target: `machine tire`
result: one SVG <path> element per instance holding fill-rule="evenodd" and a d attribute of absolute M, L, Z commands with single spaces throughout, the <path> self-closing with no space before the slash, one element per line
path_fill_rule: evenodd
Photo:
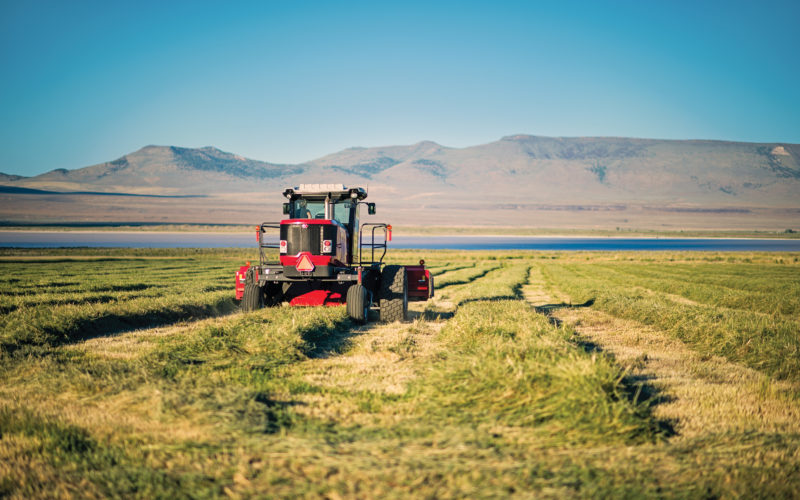
<path fill-rule="evenodd" d="M 404 321 L 407 319 L 408 303 L 408 287 L 406 270 L 404 266 L 388 265 L 383 268 L 381 279 L 380 300 L 380 319 L 384 322 Z"/>
<path fill-rule="evenodd" d="M 262 295 L 263 299 L 262 307 L 271 307 L 278 306 L 282 302 L 283 296 L 282 292 L 280 287 L 275 285 L 267 284 L 262 291 Z"/>
<path fill-rule="evenodd" d="M 245 312 L 253 311 L 263 307 L 263 295 L 261 287 L 254 283 L 246 283 L 243 296 L 241 303 L 241 310 Z"/>
<path fill-rule="evenodd" d="M 367 322 L 370 306 L 367 289 L 363 285 L 355 284 L 350 287 L 347 292 L 346 303 L 348 316 L 355 321 L 362 324 Z"/>

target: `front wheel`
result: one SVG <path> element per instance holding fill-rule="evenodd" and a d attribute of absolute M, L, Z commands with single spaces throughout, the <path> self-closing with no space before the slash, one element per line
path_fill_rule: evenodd
<path fill-rule="evenodd" d="M 363 285 L 355 284 L 348 289 L 346 303 L 348 316 L 355 321 L 362 324 L 367 322 L 369 313 L 370 303 L 367 290 Z"/>
<path fill-rule="evenodd" d="M 247 283 L 246 282 L 241 304 L 241 310 L 245 312 L 253 311 L 263 307 L 263 296 L 262 289 L 255 283 Z"/>
<path fill-rule="evenodd" d="M 380 319 L 385 322 L 404 321 L 407 319 L 408 304 L 408 293 L 407 274 L 404 266 L 391 265 L 387 265 L 383 270 L 381 278 L 380 303 Z"/>

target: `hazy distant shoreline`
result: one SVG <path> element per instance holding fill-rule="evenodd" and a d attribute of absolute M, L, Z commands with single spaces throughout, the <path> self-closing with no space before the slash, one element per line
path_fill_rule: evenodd
<path fill-rule="evenodd" d="M 391 249 L 475 250 L 503 252 L 514 251 L 604 251 L 618 252 L 631 251 L 709 251 L 723 252 L 758 251 L 800 253 L 800 239 L 760 238 L 717 238 L 641 236 L 614 236 L 542 235 L 538 236 L 522 235 L 429 235 L 415 236 L 397 232 L 390 245 Z M 257 246 L 253 233 L 247 231 L 231 232 L 216 232 L 116 231 L 0 231 L 0 248 L 136 248 L 140 249 L 187 248 L 199 249 L 216 248 L 234 248 L 256 250 Z M 278 235 L 273 233 L 267 241 L 277 242 Z"/>
<path fill-rule="evenodd" d="M 791 240 L 800 239 L 800 232 L 705 230 L 676 231 L 638 230 L 583 229 L 571 228 L 490 227 L 482 226 L 470 227 L 394 226 L 393 231 L 394 236 L 425 237 L 499 237 L 522 238 L 526 237 L 549 238 L 589 238 L 644 239 L 664 238 L 677 239 L 740 239 Z M 0 232 L 17 232 L 98 234 L 109 233 L 132 234 L 246 234 L 255 231 L 255 225 L 234 225 L 214 224 L 206 225 L 143 223 L 139 224 L 97 225 L 90 223 L 76 223 L 75 225 L 65 224 L 0 225 Z"/>

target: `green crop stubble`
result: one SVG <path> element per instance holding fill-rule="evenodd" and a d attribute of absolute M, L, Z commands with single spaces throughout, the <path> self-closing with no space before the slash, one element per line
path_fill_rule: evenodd
<path fill-rule="evenodd" d="M 87 498 L 128 497 L 151 498 L 169 496 L 185 496 L 187 491 L 207 491 L 214 481 L 195 473 L 174 475 L 148 462 L 148 453 L 129 442 L 125 445 L 112 445 L 98 440 L 84 429 L 68 423 L 57 417 L 45 417 L 24 409 L 0 408 L 0 466 L 0 496 L 24 498 L 36 497 L 49 498 Z"/>
<path fill-rule="evenodd" d="M 800 283 L 792 273 L 787 273 L 787 266 L 776 266 L 760 265 L 759 276 L 747 276 L 743 265 L 717 265 L 717 269 L 690 269 L 676 274 L 667 268 L 654 269 L 649 265 L 599 264 L 594 270 L 605 279 L 625 286 L 636 285 L 656 291 L 680 295 L 688 299 L 711 305 L 771 314 L 796 315 L 800 310 Z M 724 274 L 730 274 L 726 280 Z"/>
<path fill-rule="evenodd" d="M 559 492 L 584 488 L 588 491 L 640 491 L 640 485 L 624 485 L 624 480 L 586 484 L 593 475 L 604 476 L 603 467 L 570 457 L 542 464 L 532 453 L 543 448 L 595 442 L 652 442 L 660 432 L 644 404 L 633 403 L 624 395 L 621 385 L 622 373 L 606 357 L 589 355 L 568 341 L 571 332 L 556 328 L 518 297 L 520 286 L 527 281 L 528 263 L 513 262 L 474 279 L 470 286 L 456 285 L 461 305 L 438 337 L 440 344 L 434 362 L 418 366 L 419 374 L 403 394 L 392 396 L 372 392 L 369 400 L 357 389 L 318 388 L 316 405 L 330 398 L 345 407 L 355 404 L 364 412 L 375 415 L 373 423 L 359 418 L 359 428 L 334 418 L 328 425 L 306 423 L 300 435 L 297 429 L 286 434 L 315 442 L 322 437 L 325 442 L 314 445 L 318 454 L 345 453 L 367 470 L 340 464 L 359 490 L 369 492 L 388 481 L 396 492 L 432 495 L 498 495 L 543 484 L 559 485 Z M 371 456 L 387 456 L 379 465 L 362 461 Z M 322 467 L 323 459 L 309 462 L 308 468 Z M 271 471 L 276 477 L 285 477 L 285 471 Z M 400 450 L 418 450 L 411 456 Z M 300 449 L 311 445 L 295 442 Z M 410 331 L 422 327 L 402 326 Z M 292 372 L 303 365 L 293 365 Z M 396 345 L 387 349 L 395 353 Z"/>
<path fill-rule="evenodd" d="M 182 262 L 171 260 L 128 261 L 124 260 L 104 261 L 26 261 L 22 263 L 0 262 L 0 270 L 7 278 L 3 286 L 0 308 L 5 313 L 0 318 L 0 348 L 4 353 L 32 346 L 56 345 L 78 341 L 88 337 L 195 318 L 212 316 L 232 311 L 234 307 L 230 292 L 232 282 L 229 263 L 189 259 Z"/>
<path fill-rule="evenodd" d="M 647 402 L 628 392 L 624 372 L 602 353 L 587 353 L 575 343 L 573 330 L 552 324 L 520 298 L 530 266 L 540 264 L 551 281 L 574 297 L 624 290 L 625 272 L 588 276 L 591 263 L 555 267 L 560 255 L 522 254 L 501 261 L 486 253 L 431 252 L 429 259 L 449 319 L 354 328 L 340 308 L 275 308 L 218 317 L 212 306 L 220 299 L 229 304 L 241 252 L 175 252 L 157 251 L 158 259 L 113 259 L 100 262 L 40 261 L 3 267 L 4 317 L 3 343 L 14 351 L 0 363 L 0 495 L 36 496 L 289 496 L 428 497 L 529 495 L 556 496 L 703 496 L 727 492 L 754 493 L 762 468 L 749 475 L 744 464 L 731 460 L 722 472 L 693 446 L 712 449 L 727 457 L 739 446 L 755 446 L 732 437 L 708 435 L 704 441 L 670 448 L 662 423 L 652 416 Z M 22 321 L 8 321 L 38 303 L 51 310 L 31 323 L 38 336 L 25 337 Z M 791 448 L 787 443 L 775 477 L 791 476 Z M 677 305 L 656 292 L 634 295 L 637 300 L 658 300 L 665 308 Z M 140 312 L 143 326 L 160 326 L 152 331 L 130 332 Z M 395 262 L 413 262 L 412 252 L 398 252 Z M 640 280 L 636 265 L 620 267 Z M 207 308 L 196 312 L 183 309 L 186 304 Z M 786 491 L 766 486 L 763 493 Z"/>
<path fill-rule="evenodd" d="M 444 361 L 426 380 L 434 389 L 429 398 L 441 408 L 466 418 L 489 414 L 496 422 L 511 426 L 532 426 L 562 442 L 574 440 L 602 440 L 612 436 L 627 438 L 653 438 L 655 428 L 648 418 L 646 408 L 623 398 L 621 386 L 622 373 L 605 356 L 588 355 L 568 340 L 574 333 L 552 325 L 543 315 L 534 312 L 520 296 L 521 286 L 528 281 L 530 263 L 511 261 L 502 267 L 492 269 L 470 286 L 455 290 L 452 296 L 460 305 L 454 317 L 441 332 L 446 348 Z"/>
<path fill-rule="evenodd" d="M 643 280 L 594 264 L 548 264 L 543 265 L 543 272 L 549 282 L 570 295 L 575 303 L 595 298 L 595 306 L 616 316 L 655 326 L 688 343 L 702 353 L 722 355 L 733 361 L 740 361 L 771 376 L 800 382 L 800 324 L 795 317 L 778 313 L 768 314 L 758 311 L 760 304 L 764 304 L 761 292 L 752 292 L 753 308 L 746 308 L 747 297 L 737 293 L 737 299 L 743 309 L 732 309 L 721 305 L 731 305 L 731 300 L 725 295 L 698 285 L 697 292 L 690 292 L 691 286 L 677 279 Z M 797 274 L 797 266 L 779 266 L 775 268 L 764 267 L 759 274 L 761 279 L 772 274 L 778 283 Z M 780 299 L 767 302 L 793 308 L 797 301 L 796 289 L 787 283 Z M 665 291 L 669 293 L 681 292 L 684 297 L 700 299 L 708 303 L 679 303 L 665 295 Z M 721 262 L 717 267 L 723 274 L 729 265 Z M 650 267 L 650 273 L 657 273 L 664 264 Z M 705 268 L 707 273 L 714 279 L 714 269 Z M 746 287 L 747 282 L 745 277 L 739 286 Z M 638 289 L 631 284 L 639 284 L 643 289 Z"/>
<path fill-rule="evenodd" d="M 444 273 L 436 277 L 435 284 L 438 290 L 459 285 L 465 285 L 473 283 L 483 277 L 488 273 L 500 267 L 500 264 L 494 263 L 481 263 L 483 264 L 474 265 L 470 267 L 461 267 Z"/>
<path fill-rule="evenodd" d="M 353 399 L 367 413 L 413 398 L 414 390 L 405 398 L 366 398 L 367 394 L 330 391 L 309 385 L 291 368 L 310 355 L 331 355 L 347 348 L 347 327 L 341 309 L 297 309 L 279 307 L 148 340 L 131 358 L 116 359 L 61 344 L 59 337 L 52 340 L 51 354 L 34 361 L 4 365 L 4 378 L 25 387 L 29 398 L 43 406 L 43 414 L 31 417 L 22 406 L 17 410 L 9 409 L 5 434 L 34 439 L 45 429 L 65 429 L 65 434 L 87 437 L 79 455 L 87 457 L 73 473 L 95 480 L 97 495 L 125 492 L 112 489 L 103 470 L 113 461 L 132 467 L 134 476 L 145 470 L 134 467 L 136 463 L 169 463 L 160 482 L 174 487 L 189 471 L 203 449 L 226 455 L 224 441 L 234 436 L 271 435 L 291 436 L 309 442 L 337 442 L 342 439 L 362 443 L 393 437 L 409 445 L 424 446 L 414 436 L 431 436 L 435 431 L 428 426 L 405 425 L 392 430 L 380 426 L 355 429 L 345 422 L 326 422 L 302 415 L 292 408 L 292 394 L 321 392 L 337 398 Z M 80 264 L 60 263 L 59 267 L 76 281 L 66 287 L 107 293 L 136 277 L 136 283 L 155 287 L 200 270 L 200 265 L 151 262 L 117 266 L 111 279 L 89 274 Z M 486 300 L 514 297 L 526 277 L 527 265 L 518 263 L 501 267 L 494 262 L 462 275 L 457 299 L 476 308 Z M 125 415 L 120 427 L 95 426 L 91 435 L 53 416 L 58 408 L 47 405 L 48 393 L 53 390 L 79 400 L 88 398 L 102 402 L 103 407 Z M 515 413 L 490 405 L 488 413 L 479 407 L 467 410 L 470 425 L 537 426 L 532 420 L 513 422 Z M 74 311 L 56 308 L 38 322 L 28 322 L 36 328 L 63 322 L 70 342 L 86 334 L 67 320 Z M 93 318 L 92 314 L 119 314 L 112 304 L 91 304 L 81 317 Z M 53 447 L 42 456 L 48 465 L 60 471 L 65 464 Z M 219 491 L 219 486 L 206 471 L 192 485 Z M 193 429 L 190 440 L 165 437 L 168 428 Z M 213 286 L 223 286 L 229 277 L 212 273 L 198 278 Z M 38 419 L 48 424 L 24 431 L 19 422 Z M 410 406 L 421 408 L 436 399 L 420 396 Z M 187 280 L 164 290 L 186 293 Z M 122 310 L 129 313 L 138 299 L 122 300 Z M 18 445 L 29 450 L 34 441 L 22 439 Z M 462 434 L 456 429 L 445 433 L 450 440 Z M 258 446 L 272 446 L 270 439 L 261 437 Z M 79 460 L 74 449 L 66 460 Z M 51 264 L 43 263 L 39 270 L 49 271 Z M 216 438 L 209 435 L 208 427 L 216 429 Z M 263 478 L 287 478 L 283 473 Z M 423 417 L 412 412 L 410 421 Z M 223 461 L 222 469 L 234 474 Z M 470 481 L 460 487 L 475 488 Z M 517 300 L 514 307 L 528 307 Z M 198 300 L 189 292 L 187 300 Z M 486 440 L 484 430 L 477 439 Z M 521 325 L 509 325 L 512 332 Z"/>
<path fill-rule="evenodd" d="M 539 437 L 555 446 L 586 442 L 603 442 L 653 440 L 658 426 L 650 420 L 645 406 L 628 400 L 621 385 L 622 373 L 607 357 L 589 355 L 570 343 L 571 331 L 554 327 L 544 316 L 534 312 L 521 300 L 493 299 L 474 301 L 461 306 L 455 316 L 442 331 L 442 339 L 447 349 L 441 362 L 425 377 L 426 399 L 430 413 L 478 424 L 492 423 L 501 427 L 531 427 Z"/>
<path fill-rule="evenodd" d="M 0 456 L 6 457 L 13 470 L 4 472 L 8 484 L 24 484 L 24 464 L 19 458 L 35 452 L 41 439 L 63 441 L 61 434 L 80 437 L 80 449 L 52 446 L 41 451 L 42 467 L 52 469 L 41 481 L 14 490 L 38 497 L 63 481 L 77 485 L 84 477 L 95 483 L 83 496 L 136 495 L 179 493 L 186 486 L 190 491 L 222 494 L 221 486 L 213 477 L 222 473 L 227 477 L 233 476 L 232 452 L 226 443 L 238 436 L 269 435 L 300 425 L 303 421 L 280 401 L 272 400 L 271 393 L 304 390 L 302 383 L 281 371 L 288 365 L 319 354 L 346 348 L 346 342 L 333 342 L 348 326 L 341 308 L 294 309 L 280 308 L 265 310 L 150 340 L 150 347 L 131 359 L 106 358 L 74 347 L 63 347 L 46 357 L 19 363 L 4 362 L 3 378 L 12 384 L 0 393 L 8 403 L 0 417 L 0 436 L 16 443 L 17 450 L 0 447 Z M 107 437 L 99 438 L 57 416 L 63 410 L 69 414 L 80 409 L 53 405 L 50 391 L 69 396 L 69 400 L 100 401 L 103 408 L 120 416 L 115 422 L 96 422 L 91 431 Z M 217 470 L 206 469 L 199 475 L 192 465 L 199 459 L 207 460 L 207 453 L 218 454 Z M 114 467 L 135 477 L 116 486 L 112 480 Z M 20 401 L 12 385 L 25 389 L 27 402 Z M 35 414 L 24 407 L 33 402 L 41 409 Z M 152 467 L 163 472 L 144 475 Z M 153 483 L 148 487 L 136 484 L 141 481 Z M 127 487 L 132 481 L 136 487 L 132 493 Z"/>
<path fill-rule="evenodd" d="M 510 260 L 502 264 L 490 264 L 483 267 L 480 273 L 475 274 L 467 283 L 449 290 L 446 293 L 453 301 L 460 305 L 469 302 L 483 300 L 519 299 L 521 296 L 520 291 L 522 286 L 527 280 L 530 264 L 526 261 L 521 262 Z"/>

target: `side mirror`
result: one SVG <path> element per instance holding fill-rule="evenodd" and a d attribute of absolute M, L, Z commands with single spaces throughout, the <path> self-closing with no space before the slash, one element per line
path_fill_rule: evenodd
<path fill-rule="evenodd" d="M 375 203 L 369 203 L 367 204 L 368 208 L 368 214 L 371 215 L 375 215 L 376 213 L 376 207 Z"/>
<path fill-rule="evenodd" d="M 290 204 L 288 203 L 283 203 L 283 214 L 289 214 L 290 212 Z"/>

